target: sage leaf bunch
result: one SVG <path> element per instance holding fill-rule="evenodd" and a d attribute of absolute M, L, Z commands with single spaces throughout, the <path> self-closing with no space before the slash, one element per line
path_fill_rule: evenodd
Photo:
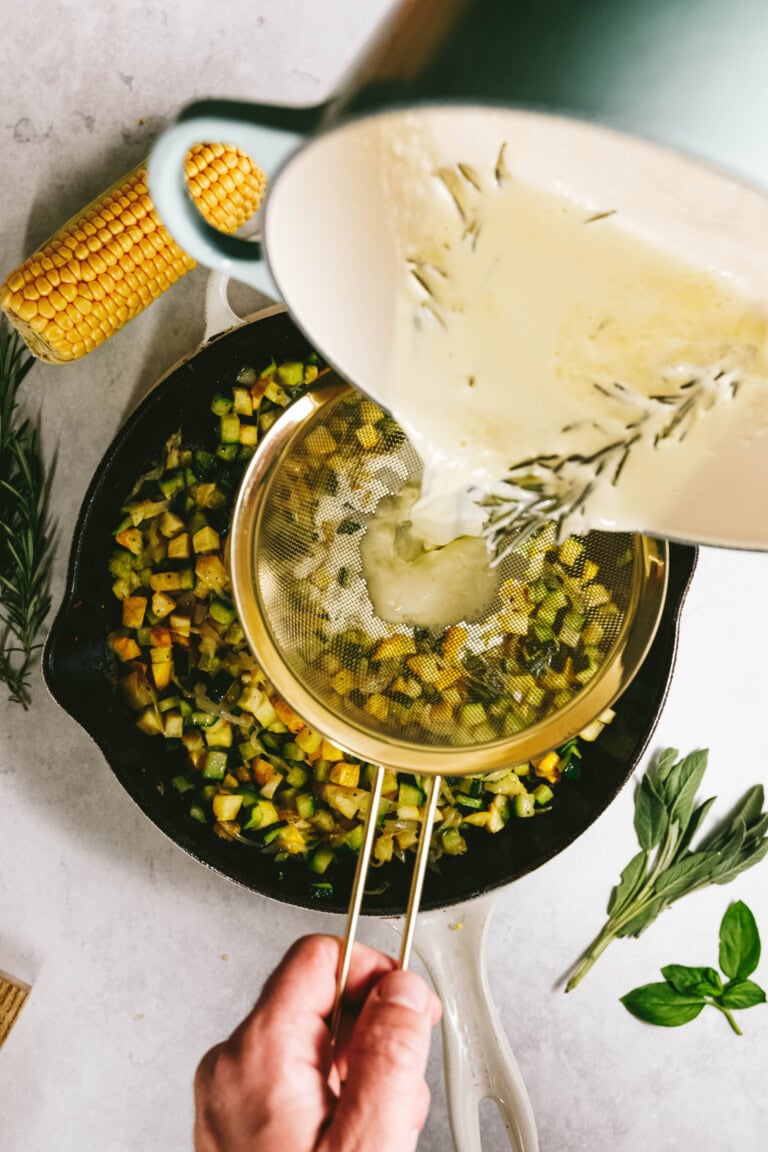
<path fill-rule="evenodd" d="M 764 812 L 764 791 L 761 784 L 748 789 L 730 816 L 721 821 L 713 831 L 694 845 L 694 841 L 715 800 L 715 796 L 698 803 L 697 794 L 707 768 L 708 750 L 695 751 L 680 759 L 676 748 L 665 749 L 644 774 L 635 794 L 634 827 L 640 849 L 627 864 L 611 894 L 607 908 L 608 919 L 572 971 L 565 990 L 573 991 L 613 939 L 640 935 L 662 911 L 687 894 L 712 884 L 726 884 L 768 855 L 768 813 Z"/>
<path fill-rule="evenodd" d="M 621 1002 L 630 1013 L 644 1022 L 665 1027 L 676 1027 L 695 1019 L 706 1006 L 711 1006 L 723 1014 L 736 1034 L 743 1035 L 732 1011 L 749 1008 L 766 1002 L 766 992 L 749 978 L 759 963 L 761 947 L 759 932 L 752 912 L 742 901 L 730 904 L 723 918 L 720 928 L 719 965 L 726 979 L 725 984 L 715 969 L 672 964 L 660 969 L 665 982 L 648 984 L 634 989 L 621 998 Z"/>

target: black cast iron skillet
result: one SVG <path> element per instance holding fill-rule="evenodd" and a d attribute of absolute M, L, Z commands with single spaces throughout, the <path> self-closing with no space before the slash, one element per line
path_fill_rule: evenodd
<path fill-rule="evenodd" d="M 94 738 L 120 782 L 154 824 L 199 861 L 259 893 L 296 906 L 315 907 L 305 865 L 289 860 L 279 871 L 272 860 L 240 844 L 223 841 L 188 816 L 169 780 L 181 766 L 161 739 L 140 733 L 116 686 L 116 664 L 104 638 L 120 619 L 107 565 L 121 508 L 136 478 L 157 455 L 168 436 L 181 427 L 186 439 L 199 440 L 216 425 L 209 408 L 212 393 L 229 385 L 244 364 L 260 368 L 271 359 L 302 359 L 312 350 L 285 312 L 256 319 L 213 340 L 175 369 L 146 397 L 114 438 L 98 468 L 85 497 L 74 534 L 65 595 L 42 654 L 44 675 L 52 696 Z M 581 779 L 561 781 L 551 813 L 536 819 L 512 821 L 503 832 L 490 836 L 478 829 L 466 856 L 442 858 L 438 872 L 428 873 L 422 906 L 429 909 L 462 902 L 507 883 L 540 866 L 582 833 L 612 801 L 632 772 L 647 745 L 666 696 L 676 651 L 678 617 L 696 562 L 696 549 L 671 544 L 669 590 L 656 639 L 639 673 L 616 707 L 616 718 L 595 744 L 585 745 Z M 366 897 L 365 912 L 383 915 L 400 914 L 405 908 L 411 869 L 395 861 L 372 873 L 372 885 L 381 890 Z M 329 911 L 345 912 L 350 887 L 341 877 L 334 886 L 333 898 L 322 905 Z"/>

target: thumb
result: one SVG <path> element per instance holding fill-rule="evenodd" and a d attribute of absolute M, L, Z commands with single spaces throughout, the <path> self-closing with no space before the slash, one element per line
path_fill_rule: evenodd
<path fill-rule="evenodd" d="M 422 978 L 412 972 L 395 971 L 384 976 L 368 996 L 350 1037 L 346 1054 L 348 1077 L 342 1088 L 332 1124 L 326 1135 L 327 1147 L 338 1152 L 410 1152 L 426 1119 L 429 1106 L 429 1091 L 424 1079 L 432 1028 L 441 1016 L 440 1002 Z"/>

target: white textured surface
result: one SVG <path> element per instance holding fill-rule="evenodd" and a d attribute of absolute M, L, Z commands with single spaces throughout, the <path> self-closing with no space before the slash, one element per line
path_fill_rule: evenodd
<path fill-rule="evenodd" d="M 3 1152 L 162 1151 L 190 1147 L 192 1072 L 203 1050 L 230 1030 L 251 1004 L 265 975 L 297 934 L 339 923 L 268 902 L 203 869 L 169 842 L 137 811 L 89 740 L 47 697 L 37 677 L 31 714 L 0 702 L 0 967 L 34 983 L 32 995 L 0 1056 L 0 1148 Z M 744 1039 L 737 1039 L 713 1011 L 680 1031 L 645 1028 L 623 1011 L 616 998 L 672 962 L 715 963 L 718 922 L 730 898 L 747 900 L 768 936 L 768 864 L 747 874 L 729 889 L 710 889 L 666 914 L 640 941 L 615 943 L 577 992 L 567 998 L 554 986 L 600 924 L 607 891 L 632 851 L 631 790 L 626 790 L 601 820 L 559 859 L 502 893 L 491 929 L 489 975 L 532 1098 L 544 1152 L 638 1152 L 647 1147 L 715 1152 L 765 1148 L 768 1010 L 743 1014 Z M 195 0 L 157 5 L 131 0 L 101 5 L 31 0 L 23 6 L 6 5 L 0 63 L 4 94 L 0 131 L 0 270 L 3 274 L 64 220 L 144 156 L 155 133 L 185 101 L 210 94 L 305 104 L 323 97 L 389 1 L 352 5 L 340 0 L 236 0 L 219 7 Z M 766 177 L 760 104 L 759 5 L 693 2 L 651 6 L 625 70 L 608 68 L 605 111 L 695 146 L 762 180 Z M 711 747 L 707 792 L 719 794 L 721 811 L 766 773 L 765 726 L 768 556 L 704 553 L 684 615 L 678 666 L 654 746 Z M 137 397 L 200 336 L 204 274 L 196 271 L 104 348 L 71 368 L 36 367 L 24 390 L 30 410 L 41 409 L 47 445 L 60 451 L 54 503 L 61 530 L 53 598 L 58 602 L 76 509 L 101 453 Z M 450 1146 L 436 1043 L 430 1072 L 434 1104 L 419 1147 L 424 1152 L 444 1152 Z M 385 925 L 365 923 L 367 939 L 391 947 L 392 934 Z M 669 80 L 669 46 L 682 40 L 677 86 Z M 485 1147 L 500 1152 L 506 1142 L 489 1118 Z M 593 34 L 583 43 L 586 62 L 598 52 Z"/>

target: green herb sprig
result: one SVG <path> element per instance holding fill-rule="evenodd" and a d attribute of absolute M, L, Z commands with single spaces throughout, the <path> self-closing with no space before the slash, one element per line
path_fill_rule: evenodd
<path fill-rule="evenodd" d="M 668 965 L 660 970 L 665 981 L 641 986 L 621 997 L 621 1001 L 629 1012 L 644 1022 L 667 1027 L 680 1026 L 696 1018 L 707 1004 L 723 1013 L 735 1034 L 742 1035 L 741 1029 L 732 1015 L 733 1011 L 749 1008 L 766 1002 L 766 993 L 758 984 L 748 978 L 755 970 L 759 962 L 761 949 L 760 937 L 753 913 L 742 901 L 730 905 L 724 916 L 720 928 L 719 966 L 727 980 L 724 984 L 720 974 L 711 967 L 692 967 L 676 964 Z"/>
<path fill-rule="evenodd" d="M 678 761 L 677 749 L 666 749 L 643 777 L 635 796 L 634 826 L 641 850 L 629 861 L 612 893 L 607 908 L 608 920 L 576 965 L 566 985 L 566 992 L 574 989 L 615 937 L 639 936 L 663 910 L 687 894 L 711 884 L 725 884 L 768 855 L 768 813 L 763 811 L 764 791 L 760 784 L 749 789 L 730 818 L 722 822 L 694 848 L 690 847 L 716 797 L 696 805 L 696 794 L 706 770 L 708 751 L 697 751 Z"/>
<path fill-rule="evenodd" d="M 49 581 L 52 556 L 52 534 L 49 515 L 49 501 L 52 473 L 46 474 L 37 426 L 28 419 L 19 420 L 17 406 L 18 391 L 33 362 L 19 336 L 0 318 L 0 681 L 7 686 L 11 700 L 27 708 L 30 702 L 29 679 L 34 652 L 41 646 L 35 642 L 50 608 Z"/>

